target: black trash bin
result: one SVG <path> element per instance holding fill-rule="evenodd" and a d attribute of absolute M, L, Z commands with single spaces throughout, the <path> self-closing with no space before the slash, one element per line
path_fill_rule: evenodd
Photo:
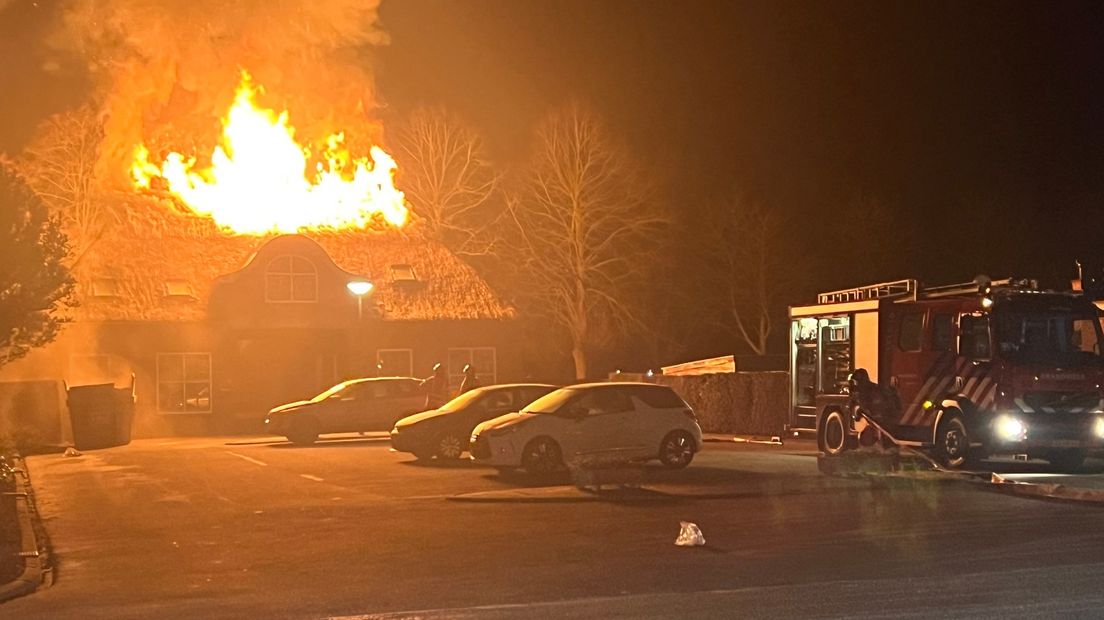
<path fill-rule="evenodd" d="M 67 387 L 67 399 L 75 448 L 82 450 L 96 449 L 124 445 L 130 442 L 134 403 L 133 392 L 133 385 L 129 388 L 117 388 L 112 384 L 91 385 Z"/>

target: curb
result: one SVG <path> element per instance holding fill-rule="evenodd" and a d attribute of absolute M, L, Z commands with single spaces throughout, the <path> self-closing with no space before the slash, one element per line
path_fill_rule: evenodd
<path fill-rule="evenodd" d="M 994 491 L 1027 498 L 1038 499 L 1046 499 L 1066 502 L 1099 505 L 1104 505 L 1104 490 L 1081 489 L 1055 483 L 1042 484 L 1007 480 L 998 474 L 992 473 L 988 484 Z"/>
<path fill-rule="evenodd" d="M 23 492 L 16 496 L 16 508 L 21 538 L 21 546 L 24 559 L 24 569 L 20 576 L 6 584 L 0 585 L 0 603 L 32 593 L 41 585 L 51 586 L 53 575 L 52 568 L 48 567 L 48 554 L 40 552 L 40 546 L 34 525 L 35 513 L 33 502 L 33 493 L 25 459 L 17 456 L 17 462 L 21 465 L 14 471 L 23 478 Z"/>

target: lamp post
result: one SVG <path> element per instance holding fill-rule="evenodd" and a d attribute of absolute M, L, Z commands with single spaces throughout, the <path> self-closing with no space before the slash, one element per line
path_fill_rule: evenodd
<path fill-rule="evenodd" d="M 357 298 L 358 318 L 358 324 L 362 319 L 362 303 L 363 297 L 369 293 L 374 287 L 372 283 L 367 281 L 358 280 L 356 281 L 351 281 L 347 283 L 347 289 Z"/>
<path fill-rule="evenodd" d="M 372 291 L 374 287 L 372 283 L 364 280 L 354 280 L 347 283 L 346 288 L 357 298 L 357 311 L 358 315 L 357 322 L 357 336 L 355 340 L 358 344 L 353 348 L 360 346 L 363 336 L 363 312 L 362 308 L 363 304 L 363 298 Z M 357 356 L 358 360 L 357 365 L 363 367 L 363 353 Z"/>

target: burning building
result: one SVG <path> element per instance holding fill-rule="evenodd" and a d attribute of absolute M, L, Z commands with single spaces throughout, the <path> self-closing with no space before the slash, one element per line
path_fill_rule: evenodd
<path fill-rule="evenodd" d="M 471 364 L 484 384 L 516 377 L 519 364 L 510 348 L 515 314 L 472 269 L 444 247 L 420 234 L 401 192 L 391 183 L 395 164 L 383 149 L 373 146 L 367 156 L 354 156 L 341 133 L 331 134 L 312 147 L 299 142 L 287 114 L 264 109 L 255 103 L 256 88 L 246 75 L 223 122 L 223 135 L 209 155 L 162 150 L 155 155 L 141 142 L 134 147 L 130 169 L 133 187 L 110 194 L 116 222 L 83 243 L 74 267 L 80 306 L 56 342 L 0 369 L 1 390 L 17 424 L 33 410 L 46 436 L 59 433 L 65 400 L 57 385 L 133 384 L 136 401 L 135 433 L 148 436 L 258 430 L 270 406 L 311 396 L 340 381 L 359 376 L 427 376 L 436 362 L 446 367 L 455 389 L 465 365 Z"/>

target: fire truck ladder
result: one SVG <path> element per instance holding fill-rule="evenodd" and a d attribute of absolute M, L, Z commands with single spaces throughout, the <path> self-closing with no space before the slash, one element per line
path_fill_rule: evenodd
<path fill-rule="evenodd" d="M 818 304 L 829 304 L 862 301 L 884 298 L 908 297 L 914 300 L 918 290 L 918 282 L 914 278 L 832 291 L 818 294 Z"/>
<path fill-rule="evenodd" d="M 968 295 L 977 295 L 982 285 L 976 280 L 970 282 L 932 287 L 924 287 L 922 291 L 922 296 L 926 298 L 933 298 Z M 1004 279 L 990 281 L 987 285 L 991 288 L 1004 287 L 1012 285 L 1012 280 L 1008 278 Z"/>

